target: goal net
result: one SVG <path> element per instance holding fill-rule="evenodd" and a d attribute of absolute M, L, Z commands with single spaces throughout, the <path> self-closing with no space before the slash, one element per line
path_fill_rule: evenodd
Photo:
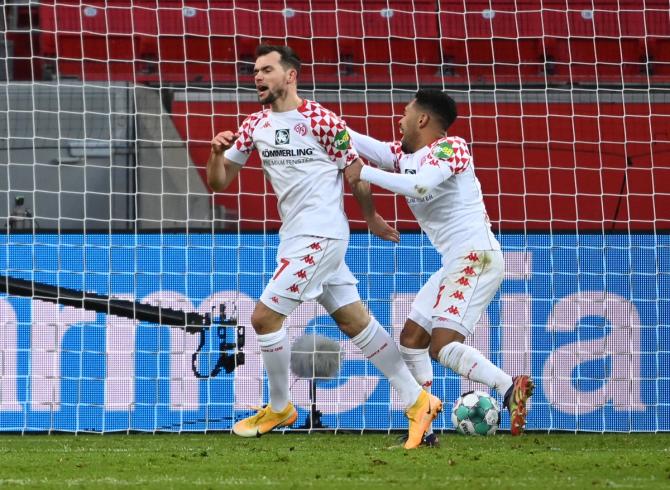
<path fill-rule="evenodd" d="M 468 140 L 492 225 L 504 249 L 506 273 L 502 286 L 469 342 L 511 375 L 530 373 L 538 385 L 530 405 L 528 429 L 583 431 L 670 431 L 670 269 L 670 27 L 667 1 L 600 0 L 491 1 L 303 0 L 144 0 L 32 1 L 8 0 L 0 12 L 0 209 L 2 213 L 0 296 L 0 431 L 229 431 L 234 421 L 268 400 L 268 386 L 249 315 L 274 270 L 280 223 L 275 196 L 255 155 L 228 190 L 212 195 L 204 177 L 210 138 L 220 130 L 237 128 L 247 114 L 260 110 L 253 84 L 254 48 L 261 42 L 292 45 L 304 61 L 299 92 L 341 115 L 350 127 L 385 141 L 398 138 L 397 121 L 418 87 L 444 89 L 458 102 L 459 118 L 450 133 Z M 377 211 L 402 232 L 399 245 L 371 237 L 350 194 L 344 199 L 353 232 L 347 259 L 367 308 L 397 340 L 416 292 L 440 266 L 440 257 L 420 230 L 403 199 L 374 188 Z M 342 349 L 337 375 L 323 380 L 292 376 L 292 398 L 299 410 L 298 426 L 308 427 L 313 397 L 324 427 L 341 430 L 400 430 L 406 427 L 402 404 L 385 379 L 337 328 L 320 305 L 302 304 L 284 323 L 292 340 L 312 332 L 339 341 Z M 85 297 L 65 305 L 46 299 L 40 288 L 52 287 L 62 303 L 63 288 L 118 300 L 205 315 L 223 303 L 247 331 L 244 346 L 228 327 L 207 328 L 200 351 L 199 336 L 165 324 L 97 311 Z M 434 363 L 433 393 L 445 401 L 445 412 L 433 423 L 436 430 L 452 430 L 449 413 L 460 393 L 474 389 L 487 390 Z M 213 369 L 224 343 L 228 353 L 245 353 L 215 377 L 196 377 Z M 29 281 L 28 293 L 16 294 L 16 280 Z M 503 412 L 501 428 L 509 428 L 509 417 Z"/>

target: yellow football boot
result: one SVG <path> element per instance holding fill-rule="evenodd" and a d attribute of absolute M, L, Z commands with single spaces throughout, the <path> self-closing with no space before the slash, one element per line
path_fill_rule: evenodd
<path fill-rule="evenodd" d="M 260 408 L 258 412 L 254 415 L 238 421 L 233 427 L 233 432 L 237 435 L 243 437 L 258 437 L 276 428 L 291 425 L 296 421 L 298 415 L 294 405 L 290 402 L 282 412 L 273 412 L 269 404 L 263 408 Z"/>
<path fill-rule="evenodd" d="M 421 445 L 425 434 L 433 421 L 442 410 L 442 403 L 440 399 L 429 393 L 424 390 L 422 390 L 417 400 L 405 413 L 409 421 L 408 436 L 404 446 L 405 449 L 412 449 Z"/>

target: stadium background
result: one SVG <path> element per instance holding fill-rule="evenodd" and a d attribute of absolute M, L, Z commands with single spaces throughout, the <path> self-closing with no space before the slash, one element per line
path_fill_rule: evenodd
<path fill-rule="evenodd" d="M 230 191 L 212 197 L 202 179 L 211 136 L 219 129 L 237 126 L 245 115 L 257 109 L 251 76 L 253 50 L 260 40 L 292 45 L 303 58 L 302 93 L 343 115 L 350 126 L 382 139 L 397 137 L 397 117 L 418 86 L 446 88 L 457 99 L 462 116 L 452 132 L 469 140 L 492 224 L 504 247 L 507 269 L 505 282 L 472 341 L 510 373 L 530 372 L 539 383 L 527 426 L 541 430 L 640 431 L 670 430 L 670 333 L 668 329 L 670 256 L 667 231 L 670 218 L 668 93 L 670 28 L 668 2 L 596 1 L 395 2 L 391 1 L 115 1 L 6 2 L 4 10 L 1 140 L 0 209 L 8 221 L 0 252 L 6 275 L 192 310 L 206 311 L 221 298 L 236 299 L 243 325 L 273 269 L 279 222 L 274 198 L 255 158 Z M 0 431 L 226 430 L 245 407 L 263 402 L 266 389 L 254 334 L 248 333 L 245 364 L 232 374 L 198 382 L 191 373 L 190 360 L 197 339 L 174 330 L 18 297 L 1 297 L 0 302 L 2 369 L 0 380 Z M 440 260 L 415 225 L 403 200 L 379 191 L 376 202 L 380 212 L 404 232 L 399 247 L 370 238 L 350 196 L 345 203 L 355 231 L 347 260 L 360 281 L 360 293 L 374 314 L 397 337 L 414 294 L 437 267 Z M 405 427 L 401 407 L 386 383 L 340 334 L 319 306 L 307 303 L 286 321 L 292 338 L 312 330 L 341 340 L 345 353 L 340 377 L 319 387 L 318 400 L 327 425 L 343 429 L 393 429 Z M 449 404 L 470 386 L 436 364 L 433 391 Z M 308 399 L 306 381 L 297 379 L 292 390 L 304 417 Z M 449 417 L 441 417 L 436 427 L 450 429 Z M 24 208 L 16 209 L 18 195 L 25 198 Z"/>

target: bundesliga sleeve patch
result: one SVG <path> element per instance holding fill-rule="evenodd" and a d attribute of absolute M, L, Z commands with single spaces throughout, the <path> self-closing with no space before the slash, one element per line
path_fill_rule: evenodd
<path fill-rule="evenodd" d="M 336 134 L 334 141 L 334 147 L 339 150 L 347 150 L 350 146 L 350 137 L 346 129 Z"/>
<path fill-rule="evenodd" d="M 443 159 L 447 160 L 451 159 L 454 155 L 454 151 L 452 145 L 447 142 L 442 142 L 434 147 L 432 151 L 433 156 L 439 159 Z"/>

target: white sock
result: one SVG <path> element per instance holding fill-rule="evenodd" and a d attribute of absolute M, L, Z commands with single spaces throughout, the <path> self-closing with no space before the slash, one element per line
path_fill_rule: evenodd
<path fill-rule="evenodd" d="M 402 359 L 394 341 L 373 317 L 368 326 L 351 340 L 363 353 L 386 377 L 399 394 L 401 400 L 405 407 L 410 407 L 415 403 L 421 392 L 421 387 L 412 376 L 407 366 Z"/>
<path fill-rule="evenodd" d="M 430 392 L 433 379 L 433 370 L 428 348 L 420 349 L 411 348 L 400 345 L 399 348 L 402 358 L 416 381 L 428 392 Z M 433 434 L 432 423 L 425 435 Z"/>
<path fill-rule="evenodd" d="M 286 407 L 290 399 L 289 384 L 290 344 L 285 329 L 283 329 L 269 334 L 259 335 L 257 337 L 260 348 L 265 369 L 267 373 L 270 393 L 270 404 L 273 412 L 282 412 Z"/>
<path fill-rule="evenodd" d="M 441 364 L 451 369 L 465 378 L 482 383 L 490 387 L 495 389 L 504 396 L 507 390 L 513 383 L 512 378 L 482 355 L 479 351 L 472 347 L 458 342 L 451 342 L 440 350 L 438 357 Z"/>

